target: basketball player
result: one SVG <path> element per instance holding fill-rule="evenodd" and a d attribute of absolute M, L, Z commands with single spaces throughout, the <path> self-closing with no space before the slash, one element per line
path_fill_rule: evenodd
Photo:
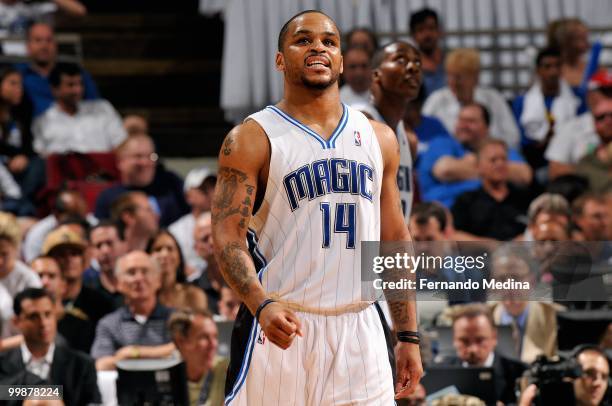
<path fill-rule="evenodd" d="M 215 252 L 224 277 L 244 303 L 238 314 L 232 339 L 232 352 L 226 387 L 226 405 L 388 405 L 413 391 L 422 373 L 416 328 L 415 302 L 410 300 L 393 300 L 389 305 L 399 341 L 396 350 L 397 383 L 394 390 L 381 319 L 371 302 L 361 298 L 361 241 L 411 241 L 403 218 L 396 179 L 399 163 L 399 148 L 394 132 L 385 125 L 369 120 L 361 113 L 340 103 L 338 81 L 342 68 L 340 34 L 333 20 L 319 11 L 305 11 L 291 18 L 280 31 L 275 67 L 284 74 L 284 97 L 279 103 L 252 115 L 228 134 L 220 151 L 218 181 L 212 208 Z"/>
<path fill-rule="evenodd" d="M 373 119 L 384 123 L 395 130 L 400 148 L 400 164 L 397 178 L 404 217 L 407 225 L 409 222 L 413 198 L 411 169 L 413 161 L 411 153 L 416 152 L 416 134 L 407 134 L 402 120 L 408 103 L 417 97 L 422 81 L 421 58 L 420 52 L 413 46 L 405 42 L 397 41 L 388 44 L 377 51 L 372 59 L 373 79 L 371 86 L 372 104 L 353 106 L 357 109 L 364 112 Z M 414 141 L 414 149 L 411 149 L 410 141 Z"/>

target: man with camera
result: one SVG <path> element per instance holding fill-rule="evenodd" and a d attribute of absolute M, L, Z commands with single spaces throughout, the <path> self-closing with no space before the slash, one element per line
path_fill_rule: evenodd
<path fill-rule="evenodd" d="M 485 304 L 477 303 L 472 303 L 467 305 L 457 306 L 452 315 L 453 342 L 457 355 L 444 358 L 438 361 L 442 365 L 469 367 L 481 367 L 492 368 L 496 399 L 504 404 L 512 404 L 516 402 L 516 396 L 514 392 L 514 384 L 522 374 L 526 366 L 519 361 L 504 356 L 496 351 L 497 343 L 497 331 L 490 310 Z"/>
<path fill-rule="evenodd" d="M 609 382 L 610 363 L 604 352 L 597 346 L 588 345 L 578 347 L 570 360 L 563 363 L 558 363 L 556 367 L 552 367 L 553 363 L 546 366 L 542 360 L 538 366 L 539 373 L 535 371 L 533 366 L 528 374 L 533 382 L 521 394 L 518 405 L 523 406 L 558 403 L 560 395 L 564 396 L 563 404 L 583 406 L 609 405 L 610 401 L 608 392 Z M 573 392 L 574 402 L 569 402 L 562 385 L 566 385 L 570 393 Z M 569 381 L 567 377 L 573 374 L 572 362 L 578 366 L 573 380 Z M 557 379 L 553 379 L 553 375 L 557 375 Z"/>

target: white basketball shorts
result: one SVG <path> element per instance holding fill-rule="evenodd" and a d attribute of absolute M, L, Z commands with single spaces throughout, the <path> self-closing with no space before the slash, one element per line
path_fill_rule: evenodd
<path fill-rule="evenodd" d="M 225 404 L 233 406 L 281 406 L 376 405 L 386 406 L 395 404 L 392 373 L 380 316 L 373 305 L 359 312 L 330 316 L 298 312 L 304 337 L 296 337 L 287 351 L 281 349 L 269 341 L 249 311 L 243 306 L 238 316 L 232 338 L 232 352 L 226 387 Z"/>

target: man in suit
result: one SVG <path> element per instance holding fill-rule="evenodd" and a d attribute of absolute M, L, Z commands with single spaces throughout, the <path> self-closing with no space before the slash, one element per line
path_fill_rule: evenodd
<path fill-rule="evenodd" d="M 500 301 L 492 304 L 491 309 L 495 325 L 511 325 L 513 332 L 513 339 L 515 346 L 515 353 L 524 363 L 532 363 L 538 355 L 554 356 L 557 351 L 557 326 L 556 315 L 558 311 L 563 310 L 563 306 L 553 303 L 536 301 L 531 297 L 532 291 L 507 289 L 501 292 Z M 513 280 L 519 282 L 528 282 L 532 286 L 536 287 L 537 264 L 532 260 L 529 252 L 521 247 L 514 248 L 510 250 L 499 249 L 494 255 L 493 260 L 492 278 L 502 281 L 507 280 Z M 537 232 L 540 226 L 558 223 L 543 223 L 533 229 Z"/>
<path fill-rule="evenodd" d="M 525 364 L 502 356 L 495 351 L 497 344 L 497 334 L 491 313 L 485 304 L 475 303 L 458 307 L 453 316 L 453 342 L 457 355 L 442 360 L 442 364 L 455 366 L 460 365 L 464 367 L 487 367 L 493 369 L 494 378 L 497 400 L 506 404 L 516 402 L 516 397 L 514 393 L 514 384 L 526 368 Z"/>
<path fill-rule="evenodd" d="M 14 376 L 21 374 L 24 370 L 54 385 L 63 385 L 63 398 L 65 405 L 83 405 L 93 403 L 101 403 L 101 399 L 97 384 L 96 370 L 93 360 L 84 354 L 61 345 L 56 344 L 57 323 L 54 305 L 54 300 L 50 294 L 43 289 L 35 288 L 29 288 L 17 294 L 14 300 L 14 317 L 13 322 L 23 335 L 24 341 L 19 348 L 13 349 L 5 353 L 0 358 L 0 376 Z"/>

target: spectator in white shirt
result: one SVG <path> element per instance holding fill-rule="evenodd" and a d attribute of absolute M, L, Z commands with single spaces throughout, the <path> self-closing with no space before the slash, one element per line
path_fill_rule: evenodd
<path fill-rule="evenodd" d="M 49 79 L 55 99 L 55 103 L 34 121 L 32 129 L 34 138 L 33 147 L 36 152 L 44 156 L 74 152 L 86 153 L 95 152 L 110 152 L 125 140 L 127 136 L 120 116 L 108 101 L 102 99 L 94 100 L 83 100 L 84 89 L 82 79 L 81 69 L 75 64 L 65 63 L 57 63 L 51 72 Z"/>
<path fill-rule="evenodd" d="M 480 57 L 478 51 L 474 49 L 456 49 L 448 54 L 445 61 L 445 65 L 447 81 L 447 87 L 437 90 L 428 97 L 423 108 L 423 114 L 438 117 L 450 133 L 454 131 L 458 116 L 462 106 L 476 102 L 486 106 L 491 115 L 491 121 L 490 132 L 493 138 L 501 139 L 507 143 L 509 147 L 517 149 L 519 147 L 520 133 L 511 110 L 505 99 L 497 90 L 486 87 L 478 86 L 480 67 Z"/>
<path fill-rule="evenodd" d="M 25 264 L 17 259 L 19 250 L 19 246 L 21 239 L 21 233 L 16 218 L 11 214 L 0 211 L 0 283 L 12 298 L 19 292 L 28 287 L 40 287 L 42 286 L 39 276 Z M 14 314 L 3 312 L 2 316 L 5 320 L 2 323 L 2 329 L 0 337 L 8 337 L 15 334 L 16 330 L 12 329 L 10 323 L 5 322 Z"/>
<path fill-rule="evenodd" d="M 203 270 L 206 266 L 205 260 L 200 257 L 195 250 L 194 245 L 194 232 L 196 220 L 200 214 L 209 211 L 214 193 L 216 181 L 216 175 L 209 169 L 205 167 L 192 169 L 187 175 L 184 183 L 185 199 L 191 208 L 191 212 L 183 216 L 170 225 L 168 229 L 177 240 L 183 253 L 186 263 L 194 270 Z"/>
<path fill-rule="evenodd" d="M 371 58 L 367 51 L 363 48 L 359 47 L 353 47 L 345 51 L 343 59 L 343 78 L 345 83 L 340 89 L 340 97 L 342 102 L 350 106 L 369 103 L 371 95 L 369 90 L 372 78 Z"/>
<path fill-rule="evenodd" d="M 574 173 L 576 165 L 582 158 L 595 150 L 600 143 L 600 139 L 595 129 L 595 123 L 592 112 L 588 111 L 561 125 L 545 151 L 545 157 L 549 162 L 549 179 L 554 179 L 561 176 Z M 587 104 L 590 111 L 601 101 L 612 96 L 612 72 L 600 71 L 591 78 L 587 95 Z"/>

